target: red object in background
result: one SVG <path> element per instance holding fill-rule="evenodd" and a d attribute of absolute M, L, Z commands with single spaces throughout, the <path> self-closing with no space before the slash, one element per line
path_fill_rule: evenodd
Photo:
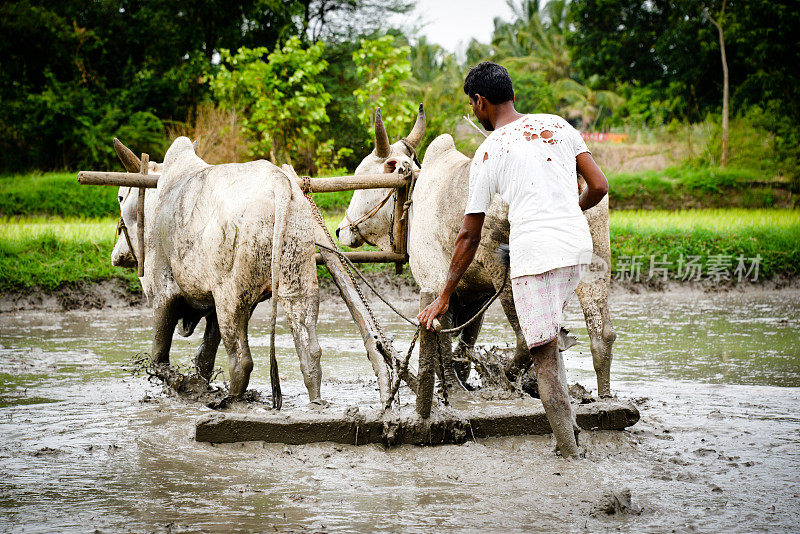
<path fill-rule="evenodd" d="M 589 132 L 581 132 L 580 135 L 585 141 L 606 142 L 606 141 L 611 142 L 618 143 L 622 142 L 627 139 L 628 135 L 627 134 L 611 133 Z"/>

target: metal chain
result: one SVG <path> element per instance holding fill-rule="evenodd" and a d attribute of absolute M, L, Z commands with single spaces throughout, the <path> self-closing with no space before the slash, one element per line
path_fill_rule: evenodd
<path fill-rule="evenodd" d="M 407 354 L 404 360 L 401 364 L 393 379 L 389 397 L 383 408 L 383 412 L 386 412 L 391 406 L 398 392 L 400 385 L 402 376 L 407 372 L 411 356 L 417 340 L 421 331 L 421 327 L 418 326 L 411 341 Z"/>
<path fill-rule="evenodd" d="M 443 406 L 449 406 L 448 397 L 448 390 L 443 357 L 443 352 L 441 344 L 441 337 L 438 332 L 434 335 L 437 345 L 437 358 L 436 360 L 439 368 L 440 376 L 440 392 L 442 396 Z M 450 338 L 448 336 L 448 344 Z"/>
<path fill-rule="evenodd" d="M 360 299 L 364 305 L 375 328 L 385 352 L 390 350 L 391 345 L 376 318 L 373 311 L 366 298 L 351 269 L 350 265 L 342 261 L 343 256 L 336 246 L 336 244 L 327 228 L 321 213 L 312 196 L 310 184 L 310 177 L 302 176 L 302 187 L 304 195 L 309 202 L 315 219 L 322 227 L 331 246 L 328 250 L 335 252 L 346 271 L 354 286 Z M 395 366 L 392 360 L 393 371 Z"/>

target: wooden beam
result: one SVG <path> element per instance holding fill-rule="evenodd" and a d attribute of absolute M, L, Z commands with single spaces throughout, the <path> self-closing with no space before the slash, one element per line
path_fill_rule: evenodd
<path fill-rule="evenodd" d="M 408 179 L 397 173 L 373 174 L 319 178 L 311 179 L 311 189 L 313 193 L 344 191 L 350 190 L 380 188 L 400 188 L 408 184 Z M 78 176 L 78 182 L 83 185 L 102 185 L 135 187 L 156 188 L 160 175 L 155 174 L 151 175 L 131 172 L 127 173 L 96 171 L 79 171 Z"/>
<path fill-rule="evenodd" d="M 217 411 L 203 415 L 195 421 L 195 438 L 197 442 L 228 443 L 258 441 L 270 443 L 304 444 L 318 442 L 330 442 L 354 445 L 381 443 L 388 445 L 412 444 L 429 445 L 460 443 L 473 439 L 523 435 L 542 435 L 552 432 L 540 400 L 526 397 L 518 399 L 488 403 L 470 402 L 467 409 L 447 411 L 434 418 L 421 419 L 405 411 L 390 415 L 394 430 L 387 434 L 386 417 L 378 410 L 363 410 L 355 416 L 334 405 L 323 411 L 297 410 L 293 412 Z M 641 418 L 636 405 L 610 400 L 575 406 L 576 422 L 585 431 L 606 430 L 622 430 L 635 424 Z"/>
<path fill-rule="evenodd" d="M 378 174 L 369 174 L 345 176 L 318 178 L 311 178 L 310 183 L 312 192 L 331 192 L 363 189 L 386 188 L 396 188 L 401 187 L 407 184 L 408 180 L 403 176 L 398 173 L 382 173 Z"/>
<path fill-rule="evenodd" d="M 78 182 L 83 185 L 100 185 L 119 186 L 143 188 L 156 188 L 160 175 L 156 174 L 151 175 L 144 173 L 100 172 L 92 171 L 80 171 L 78 174 Z"/>
<path fill-rule="evenodd" d="M 354 263 L 407 263 L 407 257 L 393 252 L 379 251 L 351 251 L 342 253 Z M 317 265 L 322 265 L 326 263 L 321 253 L 317 253 L 315 257 Z"/>
<path fill-rule="evenodd" d="M 435 369 L 438 347 L 437 332 L 428 330 L 422 327 L 419 334 L 419 368 L 416 404 L 416 412 L 421 418 L 426 419 L 430 416 L 433 397 Z M 435 298 L 433 291 L 420 291 L 420 311 L 424 310 Z"/>
<path fill-rule="evenodd" d="M 138 249 L 137 259 L 138 261 L 138 277 L 144 277 L 145 245 L 144 241 L 145 237 L 145 223 L 144 219 L 146 188 L 140 186 L 137 202 L 137 227 Z M 143 153 L 140 160 L 140 175 L 144 177 L 148 177 L 149 161 L 149 154 Z"/>
<path fill-rule="evenodd" d="M 407 253 L 407 238 L 408 218 L 403 219 L 404 207 L 407 200 L 410 187 L 408 183 L 399 188 L 395 199 L 395 203 L 393 225 L 392 233 L 393 237 L 393 247 L 395 253 L 405 258 Z M 395 263 L 395 274 L 402 274 L 404 261 Z"/>

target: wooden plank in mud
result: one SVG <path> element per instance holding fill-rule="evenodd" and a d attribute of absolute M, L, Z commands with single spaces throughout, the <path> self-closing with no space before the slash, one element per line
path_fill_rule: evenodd
<path fill-rule="evenodd" d="M 342 252 L 352 263 L 407 263 L 407 258 L 394 252 L 384 251 L 348 251 Z M 326 265 L 326 261 L 321 253 L 316 253 L 315 260 L 317 265 Z"/>
<path fill-rule="evenodd" d="M 351 414 L 324 411 L 291 413 L 280 412 L 256 415 L 251 413 L 217 412 L 202 417 L 196 421 L 195 439 L 200 442 L 227 443 L 249 441 L 260 441 L 274 443 L 299 444 L 326 442 L 356 445 L 371 443 L 383 443 L 389 445 L 411 444 L 426 445 L 462 443 L 469 440 L 493 437 L 548 434 L 550 430 L 543 407 L 540 402 L 532 402 L 523 406 L 516 404 L 505 406 L 496 404 L 467 411 L 434 412 L 429 419 L 421 419 L 412 412 L 382 418 L 379 411 Z M 639 421 L 639 412 L 633 404 L 611 401 L 600 401 L 575 407 L 577 423 L 585 430 L 623 430 Z"/>

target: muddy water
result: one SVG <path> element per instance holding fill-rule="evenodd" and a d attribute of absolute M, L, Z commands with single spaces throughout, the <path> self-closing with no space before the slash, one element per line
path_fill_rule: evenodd
<path fill-rule="evenodd" d="M 582 433 L 587 459 L 569 462 L 553 456 L 550 436 L 490 440 L 436 448 L 318 445 L 289 446 L 254 443 L 219 446 L 197 443 L 192 440 L 194 419 L 209 409 L 164 396 L 159 387 L 126 372 L 129 356 L 149 348 L 149 310 L 111 309 L 88 312 L 52 313 L 27 312 L 0 315 L 0 531 L 105 531 L 514 531 L 538 529 L 546 531 L 799 531 L 800 519 L 800 292 L 749 293 L 721 295 L 694 293 L 614 295 L 611 306 L 618 334 L 612 377 L 616 395 L 636 401 L 643 419 L 628 432 Z M 335 302 L 325 302 L 319 328 L 324 354 L 323 396 L 339 405 L 377 403 L 377 392 L 357 332 L 349 325 L 346 310 Z M 594 377 L 580 311 L 573 303 L 566 318 L 582 341 L 566 354 L 569 379 L 594 388 Z M 290 409 L 307 410 L 291 338 L 283 325 L 278 338 L 281 370 Z M 250 333 L 257 361 L 252 386 L 268 394 L 266 311 L 257 312 Z M 483 343 L 501 345 L 512 338 L 497 309 L 492 309 L 484 330 Z M 406 346 L 413 332 L 378 308 L 399 349 Z M 173 359 L 187 365 L 198 341 L 198 335 L 175 339 Z M 633 508 L 609 515 L 609 493 L 630 489 Z M 406 298 L 404 308 L 411 313 L 415 302 Z"/>

